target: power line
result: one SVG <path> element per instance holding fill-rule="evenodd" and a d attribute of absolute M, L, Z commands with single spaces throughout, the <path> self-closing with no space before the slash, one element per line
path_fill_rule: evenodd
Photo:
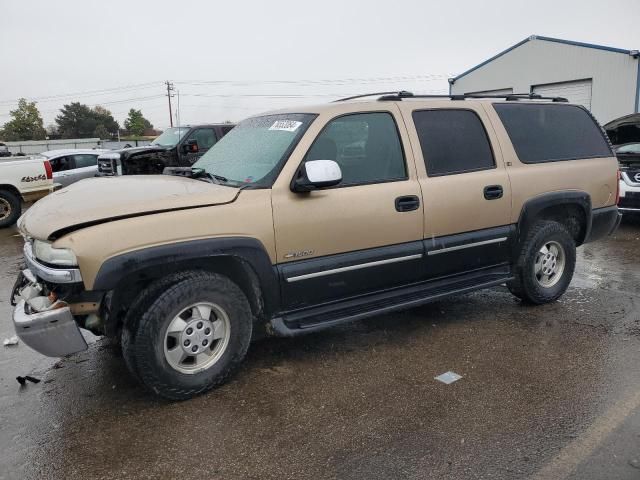
<path fill-rule="evenodd" d="M 302 80 L 210 80 L 189 80 L 175 81 L 176 84 L 195 85 L 219 85 L 240 86 L 267 85 L 274 85 L 278 84 L 287 85 L 307 86 L 330 85 L 340 85 L 363 84 L 409 81 L 427 81 L 444 80 L 450 78 L 453 74 L 425 74 L 421 75 L 413 75 L 378 77 L 371 77 L 357 78 Z"/>
<path fill-rule="evenodd" d="M 336 79 L 277 80 L 186 80 L 172 82 L 176 84 L 193 85 L 223 85 L 240 87 L 262 85 L 316 86 L 323 85 L 342 85 L 365 84 L 392 82 L 429 81 L 442 80 L 449 78 L 454 74 L 421 74 L 417 75 L 366 77 L 360 77 Z M 153 81 L 144 83 L 127 85 L 102 89 L 33 97 L 28 97 L 30 101 L 34 101 L 43 103 L 72 97 L 76 98 L 81 97 L 105 95 L 151 88 L 167 83 L 160 81 Z M 17 105 L 17 100 L 0 100 L 0 105 Z"/>
<path fill-rule="evenodd" d="M 137 90 L 147 89 L 153 86 L 158 86 L 162 82 L 148 82 L 148 83 L 110 88 L 106 89 L 90 91 L 53 95 L 37 97 L 29 97 L 29 101 L 34 101 L 42 103 L 45 102 L 54 101 L 70 97 L 80 97 L 104 95 Z M 0 100 L 0 105 L 12 104 L 17 104 L 16 100 Z"/>
<path fill-rule="evenodd" d="M 92 108 L 99 106 L 112 105 L 125 103 L 132 102 L 136 102 L 153 100 L 162 98 L 166 95 L 162 94 L 157 94 L 159 95 L 154 95 L 142 97 L 137 97 L 117 100 L 87 105 L 87 107 Z M 61 109 L 53 109 L 49 110 L 39 110 L 40 114 L 55 113 L 61 111 Z M 0 117 L 9 117 L 11 113 L 1 113 Z"/>

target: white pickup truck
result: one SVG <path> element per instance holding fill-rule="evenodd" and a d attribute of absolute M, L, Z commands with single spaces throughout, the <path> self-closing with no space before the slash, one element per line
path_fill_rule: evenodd
<path fill-rule="evenodd" d="M 41 157 L 37 158 L 27 158 L 17 159 L 11 158 L 0 161 L 0 229 L 14 224 L 22 213 L 22 202 L 31 203 L 45 196 L 54 189 L 53 175 L 51 165 L 47 159 Z"/>

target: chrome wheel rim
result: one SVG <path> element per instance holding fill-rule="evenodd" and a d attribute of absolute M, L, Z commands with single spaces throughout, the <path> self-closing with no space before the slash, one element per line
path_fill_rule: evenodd
<path fill-rule="evenodd" d="M 2 198 L 0 198 L 0 220 L 3 220 L 9 217 L 11 214 L 12 209 L 10 204 L 6 199 Z"/>
<path fill-rule="evenodd" d="M 207 302 L 199 302 L 185 308 L 170 321 L 164 337 L 164 352 L 166 361 L 173 369 L 185 374 L 195 374 L 211 368 L 225 352 L 230 338 L 230 320 L 224 309 L 215 303 Z"/>
<path fill-rule="evenodd" d="M 554 241 L 550 241 L 544 243 L 536 255 L 534 269 L 535 278 L 540 285 L 545 288 L 551 287 L 557 284 L 562 276 L 565 268 L 566 258 L 565 252 L 561 244 Z"/>

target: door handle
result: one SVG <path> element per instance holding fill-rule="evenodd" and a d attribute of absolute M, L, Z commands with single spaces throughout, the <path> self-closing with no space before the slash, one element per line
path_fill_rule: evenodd
<path fill-rule="evenodd" d="M 500 199 L 503 195 L 503 189 L 501 185 L 492 185 L 484 187 L 484 198 L 488 200 Z"/>
<path fill-rule="evenodd" d="M 420 207 L 420 201 L 418 196 L 412 195 L 407 196 L 403 196 L 395 198 L 395 207 L 398 212 L 406 212 L 416 210 Z"/>

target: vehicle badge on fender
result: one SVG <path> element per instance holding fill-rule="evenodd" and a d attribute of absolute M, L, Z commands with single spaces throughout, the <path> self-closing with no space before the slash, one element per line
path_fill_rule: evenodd
<path fill-rule="evenodd" d="M 300 258 L 313 255 L 314 251 L 312 250 L 303 250 L 305 251 L 291 252 L 290 252 L 284 255 L 285 260 L 286 259 L 295 258 Z"/>

